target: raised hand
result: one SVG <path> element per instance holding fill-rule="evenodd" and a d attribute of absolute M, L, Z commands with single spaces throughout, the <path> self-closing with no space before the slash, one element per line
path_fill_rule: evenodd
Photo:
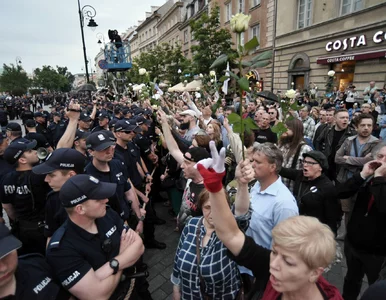
<path fill-rule="evenodd" d="M 210 147 L 212 158 L 203 159 L 196 164 L 195 167 L 200 173 L 204 180 L 204 184 L 207 190 L 212 193 L 217 193 L 223 188 L 222 184 L 222 180 L 225 175 L 225 148 L 222 148 L 218 154 L 214 141 L 211 141 L 209 145 Z"/>

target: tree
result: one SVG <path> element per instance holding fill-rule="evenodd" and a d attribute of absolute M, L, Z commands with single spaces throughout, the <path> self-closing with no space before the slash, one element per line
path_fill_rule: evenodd
<path fill-rule="evenodd" d="M 12 64 L 9 66 L 5 64 L 3 66 L 3 72 L 0 76 L 0 90 L 4 92 L 7 91 L 13 95 L 20 96 L 26 93 L 31 84 L 31 80 L 28 77 L 26 73 L 20 65 L 15 66 Z"/>
<path fill-rule="evenodd" d="M 34 81 L 35 85 L 45 89 L 51 92 L 54 91 L 61 91 L 67 89 L 69 85 L 69 82 L 66 76 L 63 75 L 58 73 L 58 71 L 54 69 L 50 66 L 43 66 L 41 70 L 40 68 L 35 69 L 35 76 Z M 62 73 L 66 67 L 59 70 L 61 71 Z"/>
<path fill-rule="evenodd" d="M 237 52 L 232 47 L 232 37 L 229 31 L 224 28 L 220 28 L 220 22 L 219 18 L 220 12 L 219 6 L 215 5 L 212 10 L 210 16 L 206 13 L 202 14 L 201 17 L 196 20 L 191 20 L 190 25 L 193 37 L 197 44 L 192 46 L 191 48 L 193 55 L 193 67 L 196 74 L 205 74 L 209 73 L 210 67 L 215 59 L 221 54 L 226 54 L 231 59 L 237 56 Z M 223 64 L 216 67 L 216 73 L 221 74 L 225 68 L 226 62 Z"/>
<path fill-rule="evenodd" d="M 73 83 L 75 79 L 75 76 L 70 72 L 69 72 L 67 67 L 64 67 L 56 66 L 58 74 L 59 74 L 63 76 L 67 79 L 68 84 L 61 89 L 61 91 L 66 92 L 67 92 L 71 91 Z"/>

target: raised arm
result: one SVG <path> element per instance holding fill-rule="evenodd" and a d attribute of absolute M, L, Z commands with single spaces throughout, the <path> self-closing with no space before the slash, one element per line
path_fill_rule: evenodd
<path fill-rule="evenodd" d="M 80 114 L 80 105 L 78 104 L 72 104 L 70 103 L 68 112 L 66 110 L 66 114 L 69 119 L 69 122 L 67 127 L 63 135 L 59 141 L 56 149 L 63 148 L 71 148 L 73 145 L 76 133 L 76 131 Z"/>
<path fill-rule="evenodd" d="M 167 122 L 167 118 L 165 113 L 163 111 L 159 110 L 158 110 L 157 114 L 159 123 L 161 123 L 162 127 L 162 129 L 165 141 L 170 153 L 179 164 L 182 164 L 184 161 L 183 153 L 180 150 L 172 134 L 169 126 Z"/>

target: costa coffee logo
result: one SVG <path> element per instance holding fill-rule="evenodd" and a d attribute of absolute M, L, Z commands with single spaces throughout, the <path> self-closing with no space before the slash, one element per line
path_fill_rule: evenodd
<path fill-rule="evenodd" d="M 361 47 L 362 46 L 367 46 L 367 39 L 366 35 L 362 35 L 358 36 L 355 36 L 341 40 L 331 41 L 327 43 L 325 48 L 327 52 L 336 51 L 344 51 L 350 48 L 352 49 Z M 373 35 L 372 39 L 375 44 L 379 44 L 385 41 L 386 41 L 386 32 L 382 31 L 378 31 Z"/>

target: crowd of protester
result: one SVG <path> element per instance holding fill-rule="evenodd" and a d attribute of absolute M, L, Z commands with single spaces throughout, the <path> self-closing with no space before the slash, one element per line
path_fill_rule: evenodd
<path fill-rule="evenodd" d="M 142 253 L 151 248 L 163 250 L 170 246 L 157 239 L 154 228 L 167 222 L 157 216 L 154 201 L 160 199 L 168 209 L 180 238 L 175 254 L 174 265 L 170 279 L 173 286 L 173 299 L 358 299 L 365 274 L 370 286 L 361 299 L 383 299 L 386 294 L 386 206 L 382 195 L 386 192 L 386 142 L 385 87 L 381 91 L 371 82 L 362 94 L 364 101 L 357 101 L 359 94 L 351 84 L 345 93 L 335 89 L 327 99 L 318 99 L 305 93 L 295 95 L 301 110 L 284 115 L 279 103 L 265 98 L 252 99 L 251 95 L 220 99 L 207 94 L 167 93 L 158 96 L 156 102 L 133 95 L 116 97 L 113 92 L 79 95 L 63 94 L 28 97 L 14 97 L 6 95 L 0 99 L 0 198 L 3 212 L 0 216 L 0 299 L 152 299 L 147 278 L 149 270 Z M 339 260 L 341 250 L 336 240 L 344 241 L 344 251 L 347 267 L 342 294 L 322 276 Z M 242 118 L 250 118 L 259 128 L 239 134 L 228 116 L 241 111 Z M 286 131 L 277 135 L 275 128 L 282 121 Z"/>

